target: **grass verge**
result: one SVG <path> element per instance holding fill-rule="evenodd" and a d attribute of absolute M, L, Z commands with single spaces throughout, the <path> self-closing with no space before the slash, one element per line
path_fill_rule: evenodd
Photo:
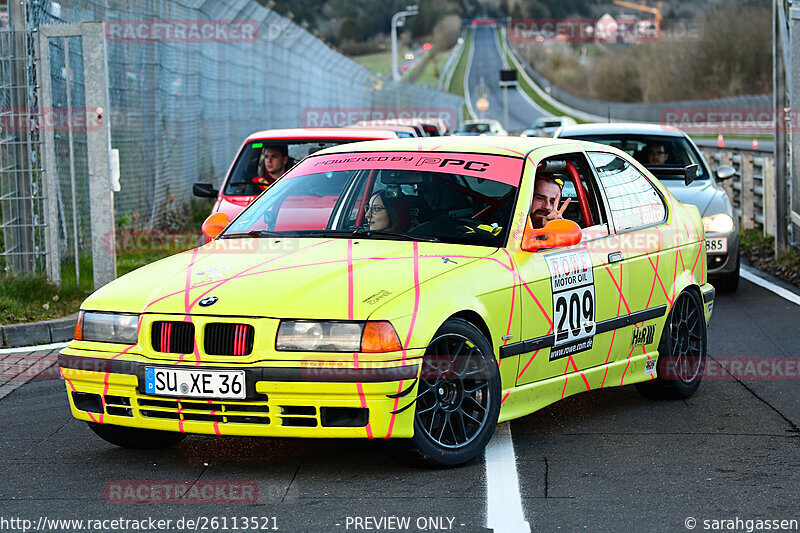
<path fill-rule="evenodd" d="M 391 50 L 382 52 L 353 57 L 351 58 L 365 67 L 383 75 L 390 74 L 392 63 Z"/>
<path fill-rule="evenodd" d="M 450 81 L 450 85 L 447 89 L 448 92 L 462 96 L 465 96 L 464 89 L 464 79 L 466 72 L 470 55 L 471 47 L 472 47 L 474 30 L 469 29 L 464 37 L 465 41 L 453 75 Z"/>
<path fill-rule="evenodd" d="M 800 288 L 800 251 L 790 247 L 782 251 L 776 258 L 774 251 L 774 236 L 764 237 L 760 229 L 747 229 L 740 232 L 740 252 L 754 267 L 771 274 Z"/>

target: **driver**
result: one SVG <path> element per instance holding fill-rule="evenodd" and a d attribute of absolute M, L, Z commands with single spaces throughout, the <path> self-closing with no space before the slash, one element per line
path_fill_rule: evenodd
<path fill-rule="evenodd" d="M 543 228 L 545 224 L 551 220 L 562 218 L 562 214 L 572 199 L 568 198 L 558 209 L 564 182 L 560 179 L 539 175 L 536 179 L 530 213 L 530 220 L 531 224 L 534 229 L 539 229 Z"/>
<path fill-rule="evenodd" d="M 258 176 L 251 180 L 255 183 L 263 190 L 267 188 L 285 173 L 288 160 L 288 149 L 287 145 L 267 145 L 263 150 L 258 162 Z"/>

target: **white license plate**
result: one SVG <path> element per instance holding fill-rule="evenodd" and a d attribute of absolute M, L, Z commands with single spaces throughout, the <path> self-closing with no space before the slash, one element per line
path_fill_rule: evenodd
<path fill-rule="evenodd" d="M 203 398 L 242 399 L 246 398 L 245 375 L 244 370 L 210 370 L 176 369 L 160 367 L 145 367 L 145 390 L 147 394 L 189 398 Z"/>
<path fill-rule="evenodd" d="M 716 238 L 706 238 L 705 241 L 706 250 L 707 254 L 718 254 L 727 253 L 727 237 L 720 237 Z"/>

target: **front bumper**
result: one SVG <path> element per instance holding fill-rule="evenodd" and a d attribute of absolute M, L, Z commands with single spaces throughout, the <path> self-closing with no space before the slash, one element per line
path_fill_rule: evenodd
<path fill-rule="evenodd" d="M 244 364 L 202 363 L 168 363 L 130 354 L 114 357 L 108 352 L 66 348 L 58 357 L 73 416 L 79 420 L 130 427 L 203 434 L 278 437 L 364 438 L 413 437 L 413 407 L 394 414 L 416 398 L 422 351 L 409 351 L 404 361 L 363 362 L 370 356 L 361 354 L 358 366 L 352 362 L 276 361 Z M 144 394 L 144 373 L 147 366 L 179 367 L 195 369 L 245 370 L 247 398 L 241 400 L 215 399 L 184 399 Z"/>
<path fill-rule="evenodd" d="M 710 233 L 705 235 L 706 238 L 723 237 L 727 237 L 728 243 L 727 253 L 721 254 L 707 253 L 707 272 L 709 277 L 716 277 L 732 273 L 738 270 L 739 266 L 739 235 L 738 230 L 728 234 L 718 234 Z"/>

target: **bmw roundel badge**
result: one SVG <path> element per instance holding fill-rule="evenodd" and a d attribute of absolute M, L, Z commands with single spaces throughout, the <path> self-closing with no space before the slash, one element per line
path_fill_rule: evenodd
<path fill-rule="evenodd" d="M 218 301 L 218 298 L 214 296 L 209 296 L 200 300 L 199 305 L 203 307 L 207 307 L 212 305 Z"/>

